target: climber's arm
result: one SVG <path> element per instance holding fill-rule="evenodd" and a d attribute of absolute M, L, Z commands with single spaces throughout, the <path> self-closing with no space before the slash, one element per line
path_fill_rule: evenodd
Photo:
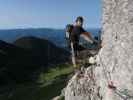
<path fill-rule="evenodd" d="M 80 34 L 82 35 L 81 36 L 86 40 L 91 43 L 98 42 L 90 35 L 92 34 L 88 32 L 84 32 Z"/>

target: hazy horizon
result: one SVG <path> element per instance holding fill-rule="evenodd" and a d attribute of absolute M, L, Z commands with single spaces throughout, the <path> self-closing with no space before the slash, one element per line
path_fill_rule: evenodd
<path fill-rule="evenodd" d="M 32 36 L 40 38 L 44 38 L 54 42 L 56 41 L 58 43 L 55 43 L 60 45 L 63 44 L 64 46 L 65 41 L 64 36 L 65 38 L 65 29 L 61 29 L 45 28 L 25 28 L 23 29 L 0 29 L 0 40 L 1 40 L 11 43 L 17 39 L 24 37 Z M 102 29 L 96 28 L 92 29 L 92 28 L 88 29 L 85 29 L 88 31 L 92 33 L 94 37 L 95 36 L 99 36 L 99 31 Z"/>
<path fill-rule="evenodd" d="M 7 28 L 3 29 L 5 28 L 1 29 L 0 27 L 0 30 L 21 30 L 34 29 L 47 29 L 60 30 L 65 30 L 65 26 L 64 28 L 56 28 L 44 27 L 27 27 L 23 28 Z M 89 28 L 85 28 L 86 30 L 93 29 L 101 29 L 101 27 L 93 27 Z"/>

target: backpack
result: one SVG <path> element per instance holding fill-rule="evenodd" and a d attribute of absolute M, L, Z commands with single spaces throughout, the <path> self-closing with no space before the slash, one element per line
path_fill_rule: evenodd
<path fill-rule="evenodd" d="M 69 39 L 70 39 L 71 33 L 73 29 L 74 26 L 72 24 L 68 24 L 67 26 L 66 24 L 66 32 L 65 37 Z"/>
<path fill-rule="evenodd" d="M 73 29 L 74 26 L 71 24 L 70 24 L 66 25 L 66 27 L 65 32 L 66 30 L 65 34 L 65 38 L 67 43 L 67 47 L 70 48 L 71 38 L 71 33 Z"/>

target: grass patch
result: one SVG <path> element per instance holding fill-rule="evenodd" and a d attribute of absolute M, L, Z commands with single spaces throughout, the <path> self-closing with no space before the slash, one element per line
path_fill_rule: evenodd
<path fill-rule="evenodd" d="M 58 80 L 58 78 L 60 78 L 65 75 L 67 75 L 73 72 L 73 68 L 72 65 L 68 65 L 64 64 L 62 65 L 58 65 L 57 67 L 53 67 L 49 69 L 46 73 L 41 73 L 39 78 L 38 82 L 44 84 L 42 85 L 46 85 L 52 82 L 53 81 Z"/>
<path fill-rule="evenodd" d="M 50 100 L 54 97 L 58 95 L 60 95 L 61 91 L 66 85 L 66 79 L 70 73 L 71 74 L 73 71 L 73 67 L 70 65 L 63 64 L 59 65 L 55 67 L 48 69 L 48 71 L 46 72 L 41 72 L 38 81 L 37 79 L 37 83 L 31 83 L 33 82 L 28 83 L 18 84 L 7 91 L 7 92 L 0 95 L 0 100 Z"/>

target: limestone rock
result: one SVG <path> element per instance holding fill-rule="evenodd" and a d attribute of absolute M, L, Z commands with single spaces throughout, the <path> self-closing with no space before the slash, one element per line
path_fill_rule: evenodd
<path fill-rule="evenodd" d="M 93 71 L 95 67 L 96 66 L 91 66 L 84 70 L 84 73 L 83 71 L 81 75 L 81 73 L 79 74 L 80 73 L 75 74 L 71 80 L 69 82 L 65 90 L 65 100 L 101 100 L 98 98 L 101 98 L 98 92 L 99 87 L 97 87 L 95 81 L 96 81 L 94 77 L 95 77 L 94 73 L 93 72 L 95 71 Z"/>
<path fill-rule="evenodd" d="M 76 74 L 69 82 L 67 86 L 65 96 L 65 100 L 133 100 L 133 32 L 133 0 L 103 0 L 103 15 L 102 24 L 103 22 L 102 31 L 102 48 L 99 52 L 96 60 L 98 65 L 93 68 L 93 74 L 95 75 L 94 79 L 95 81 L 91 80 L 88 78 L 81 77 L 81 78 L 77 80 L 76 78 Z M 93 86 L 93 93 L 90 93 L 90 88 L 92 88 Z M 85 74 L 91 72 L 87 72 L 87 68 L 83 75 L 87 75 Z M 115 86 L 114 87 L 116 88 L 109 88 L 111 87 Z M 95 85 L 93 85 L 93 82 L 95 82 Z"/>

